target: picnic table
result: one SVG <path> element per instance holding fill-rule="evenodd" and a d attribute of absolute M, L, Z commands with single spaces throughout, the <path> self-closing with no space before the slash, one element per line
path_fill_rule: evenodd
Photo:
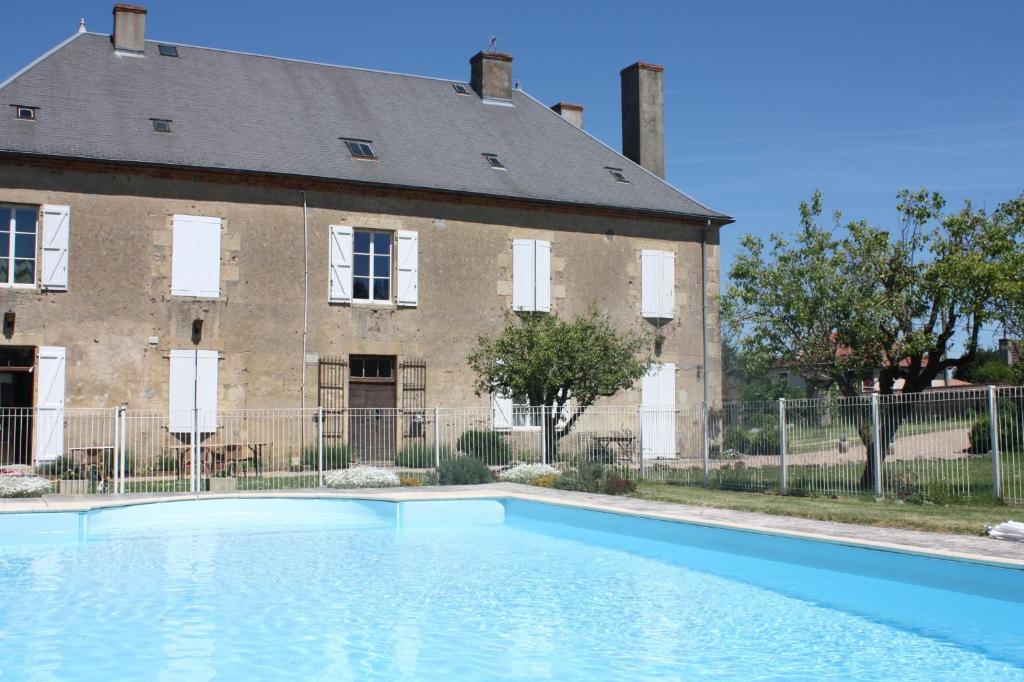
<path fill-rule="evenodd" d="M 68 447 L 67 453 L 73 465 L 81 468 L 83 472 L 91 471 L 97 473 L 95 480 L 104 480 L 112 475 L 114 445 L 97 445 L 92 446 Z"/>
<path fill-rule="evenodd" d="M 200 443 L 196 445 L 202 465 L 202 470 L 208 472 L 212 476 L 242 466 L 243 476 L 247 476 L 249 463 L 253 465 L 256 476 L 260 475 L 260 463 L 264 449 L 269 444 L 265 443 L 244 442 L 246 443 L 218 443 L 212 444 Z M 180 475 L 188 470 L 190 464 L 192 446 L 188 444 L 171 446 L 169 449 L 175 453 L 177 458 L 177 470 Z"/>

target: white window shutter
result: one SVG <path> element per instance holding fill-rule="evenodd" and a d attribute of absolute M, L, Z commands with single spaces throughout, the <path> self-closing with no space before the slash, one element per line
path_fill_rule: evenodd
<path fill-rule="evenodd" d="M 498 393 L 491 393 L 492 428 L 496 431 L 506 431 L 512 429 L 513 402 L 511 397 L 507 397 Z"/>
<path fill-rule="evenodd" d="M 527 240 L 515 239 L 513 243 L 513 293 L 512 308 L 516 311 L 530 311 L 534 310 L 535 293 L 534 293 L 536 281 L 535 275 L 534 240 Z"/>
<path fill-rule="evenodd" d="M 329 295 L 329 302 L 351 302 L 353 287 L 353 231 L 351 226 L 331 225 L 330 230 Z"/>
<path fill-rule="evenodd" d="M 535 257 L 534 265 L 535 277 L 534 294 L 535 292 L 534 310 L 542 312 L 551 312 L 551 267 L 550 242 L 539 240 L 534 242 L 535 247 L 534 251 Z"/>
<path fill-rule="evenodd" d="M 194 369 L 196 362 L 195 350 L 170 350 L 169 382 L 169 431 L 173 433 L 191 432 L 193 417 L 192 412 L 195 396 Z"/>
<path fill-rule="evenodd" d="M 198 412 L 198 432 L 205 433 L 216 431 L 217 425 L 218 391 L 218 368 L 219 352 L 211 350 L 198 350 L 196 360 L 197 374 L 195 395 Z"/>
<path fill-rule="evenodd" d="M 193 296 L 196 289 L 195 276 L 196 272 L 194 264 L 197 257 L 196 248 L 197 235 L 194 216 L 176 215 L 173 218 L 172 257 L 172 274 L 171 289 L 172 295 L 183 296 Z"/>
<path fill-rule="evenodd" d="M 68 260 L 70 221 L 70 207 L 62 205 L 43 205 L 42 210 L 42 227 L 41 288 L 51 290 L 68 290 Z"/>
<path fill-rule="evenodd" d="M 675 447 L 675 374 L 676 368 L 674 363 L 653 364 L 647 375 L 643 376 L 641 388 L 641 434 L 642 456 L 646 458 L 672 458 L 676 456 Z"/>
<path fill-rule="evenodd" d="M 41 346 L 38 351 L 37 396 L 37 410 L 34 439 L 36 461 L 52 461 L 64 454 L 64 417 L 66 356 L 64 347 L 53 347 Z"/>
<path fill-rule="evenodd" d="M 414 231 L 397 231 L 397 253 L 398 259 L 397 282 L 397 305 L 415 307 L 418 303 L 418 233 Z"/>
<path fill-rule="evenodd" d="M 664 319 L 672 319 L 674 316 L 674 301 L 675 279 L 674 269 L 675 255 L 673 252 L 662 252 L 661 266 L 660 317 Z"/>
<path fill-rule="evenodd" d="M 641 250 L 641 302 L 642 318 L 656 318 L 660 316 L 659 284 L 661 265 L 660 252 L 651 250 Z"/>
<path fill-rule="evenodd" d="M 220 298 L 220 279 L 221 255 L 220 251 L 221 235 L 221 222 L 220 218 L 202 217 L 195 217 L 196 243 L 196 255 L 195 296 L 207 298 Z"/>

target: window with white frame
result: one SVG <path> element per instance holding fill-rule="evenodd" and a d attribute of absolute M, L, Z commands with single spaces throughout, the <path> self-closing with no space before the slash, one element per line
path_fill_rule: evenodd
<path fill-rule="evenodd" d="M 0 205 L 0 285 L 11 287 L 34 287 L 36 282 L 37 225 L 39 212 L 37 207 L 6 205 Z"/>
<path fill-rule="evenodd" d="M 390 302 L 392 286 L 392 248 L 393 236 L 391 232 L 355 230 L 353 234 L 353 252 L 354 256 L 353 269 L 353 299 L 357 301 L 378 302 Z"/>
<path fill-rule="evenodd" d="M 530 405 L 529 399 L 525 396 L 517 396 L 512 398 L 512 428 L 521 429 L 540 428 L 542 421 L 541 409 Z"/>
<path fill-rule="evenodd" d="M 346 225 L 332 225 L 330 229 L 329 300 L 333 303 L 369 303 L 388 304 L 393 302 L 402 307 L 416 307 L 418 303 L 418 232 L 399 230 L 395 232 L 352 228 Z"/>

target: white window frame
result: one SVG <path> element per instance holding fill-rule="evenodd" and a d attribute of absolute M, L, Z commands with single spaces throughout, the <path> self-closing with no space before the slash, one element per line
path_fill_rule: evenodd
<path fill-rule="evenodd" d="M 512 397 L 511 420 L 513 431 L 539 431 L 542 427 L 543 421 L 539 407 L 531 406 L 529 400 L 526 396 Z"/>
<path fill-rule="evenodd" d="M 365 228 L 353 228 L 352 293 L 351 302 L 355 305 L 391 305 L 396 299 L 395 254 L 397 246 L 394 231 Z M 373 283 L 374 279 L 383 279 L 375 274 L 375 259 L 373 234 L 387 234 L 390 239 L 388 282 L 389 282 L 389 297 L 385 299 L 374 298 L 374 288 Z M 369 298 L 365 299 L 356 297 L 355 286 L 355 279 L 367 277 L 369 281 Z M 361 255 L 369 256 L 369 274 L 365 276 L 357 274 L 355 266 L 356 258 Z M 360 233 L 370 234 L 369 247 L 369 254 L 356 251 L 356 236 Z"/>
<path fill-rule="evenodd" d="M 194 215 L 174 214 L 172 219 L 171 274 L 170 288 L 172 297 L 208 300 L 219 300 L 222 296 L 222 265 L 221 256 L 223 221 L 220 217 Z M 180 253 L 181 244 L 187 243 L 190 250 L 194 247 L 203 229 L 213 231 L 213 238 L 217 247 L 204 256 L 211 259 L 212 263 L 201 263 L 194 260 L 195 252 Z M 203 289 L 202 264 L 216 271 L 215 287 Z"/>
<path fill-rule="evenodd" d="M 0 283 L 0 288 L 17 289 L 34 289 L 38 287 L 40 273 L 41 259 L 39 255 L 40 247 L 40 206 L 12 204 L 2 203 L 0 207 L 5 208 L 11 211 L 10 220 L 8 227 L 8 254 L 6 258 L 8 265 L 8 280 Z M 14 283 L 14 270 L 16 234 L 16 214 L 18 210 L 25 211 L 34 211 L 35 215 L 33 266 L 33 281 L 29 283 Z M 28 260 L 25 258 L 20 258 L 16 260 Z"/>

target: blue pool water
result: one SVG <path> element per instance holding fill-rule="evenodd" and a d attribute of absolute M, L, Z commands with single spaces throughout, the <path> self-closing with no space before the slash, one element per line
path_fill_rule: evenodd
<path fill-rule="evenodd" d="M 695 680 L 703 679 L 1024 680 L 1024 571 L 512 501 L 473 501 L 392 503 L 325 500 L 248 499 L 187 501 L 73 514 L 0 515 L 0 680 L 410 679 Z"/>

